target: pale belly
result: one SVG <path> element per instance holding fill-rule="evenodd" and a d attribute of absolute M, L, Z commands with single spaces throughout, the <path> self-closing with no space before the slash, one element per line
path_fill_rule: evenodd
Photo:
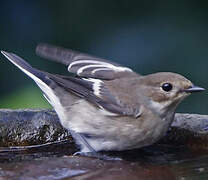
<path fill-rule="evenodd" d="M 172 117 L 168 117 L 167 119 L 162 119 L 154 116 L 150 114 L 142 119 L 140 117 L 136 119 L 132 117 L 124 117 L 106 116 L 95 107 L 85 101 L 81 100 L 65 111 L 68 113 L 67 119 L 61 119 L 61 122 L 64 127 L 82 135 L 88 143 L 95 151 L 108 150 L 123 150 L 139 148 L 145 146 L 152 144 L 165 135 L 167 131 L 172 120 Z M 84 152 L 89 150 L 80 142 L 76 142 L 81 145 L 81 151 Z"/>

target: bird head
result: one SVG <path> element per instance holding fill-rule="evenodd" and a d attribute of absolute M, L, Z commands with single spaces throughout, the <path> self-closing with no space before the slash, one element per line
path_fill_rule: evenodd
<path fill-rule="evenodd" d="M 152 74 L 145 76 L 141 77 L 141 82 L 144 96 L 149 98 L 148 102 L 149 101 L 153 108 L 157 108 L 160 112 L 161 110 L 165 111 L 170 110 L 175 110 L 175 109 L 180 102 L 186 97 L 192 93 L 203 91 L 206 89 L 194 85 L 191 81 L 181 75 L 175 73 L 165 72 L 160 72 L 158 73 Z"/>

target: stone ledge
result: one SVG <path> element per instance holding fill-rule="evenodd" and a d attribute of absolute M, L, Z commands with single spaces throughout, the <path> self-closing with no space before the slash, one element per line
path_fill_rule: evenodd
<path fill-rule="evenodd" d="M 26 109 L 20 110 L 0 109 L 0 147 L 23 146 L 27 146 L 44 144 L 53 142 L 57 142 L 67 140 L 73 143 L 73 139 L 68 131 L 62 127 L 56 114 L 53 110 L 43 109 Z M 183 114 L 177 113 L 174 121 L 171 127 L 169 133 L 158 143 L 173 143 L 189 145 L 200 148 L 200 147 L 207 148 L 208 146 L 208 115 L 188 114 Z"/>

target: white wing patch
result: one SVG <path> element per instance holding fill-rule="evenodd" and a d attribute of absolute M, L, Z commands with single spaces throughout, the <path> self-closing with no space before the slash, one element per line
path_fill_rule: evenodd
<path fill-rule="evenodd" d="M 98 71 L 110 71 L 112 69 L 106 68 L 99 68 L 92 70 L 92 72 L 90 73 L 94 74 Z"/>
<path fill-rule="evenodd" d="M 102 89 L 103 87 L 104 89 L 104 82 L 102 80 L 91 78 L 82 78 L 83 80 L 88 81 L 92 83 L 92 86 L 93 94 L 97 96 L 98 97 L 102 98 L 102 93 L 101 95 Z M 109 111 L 100 105 L 98 105 L 100 109 L 99 108 L 99 112 L 103 115 L 108 116 L 116 116 L 120 115 Z"/>
<path fill-rule="evenodd" d="M 100 92 L 103 81 L 98 79 L 88 78 L 81 78 L 84 80 L 89 81 L 93 83 L 93 87 L 91 88 L 93 88 L 93 92 L 96 96 L 100 97 L 101 95 L 101 93 Z"/>
<path fill-rule="evenodd" d="M 84 71 L 90 68 L 94 68 L 91 73 L 93 74 L 98 71 L 105 70 L 109 70 L 117 72 L 129 71 L 131 72 L 133 71 L 129 68 L 120 66 L 116 66 L 112 64 L 106 62 L 93 60 L 79 60 L 72 62 L 68 67 L 68 71 L 69 71 L 75 66 L 80 66 L 77 70 L 77 74 L 79 75 Z"/>

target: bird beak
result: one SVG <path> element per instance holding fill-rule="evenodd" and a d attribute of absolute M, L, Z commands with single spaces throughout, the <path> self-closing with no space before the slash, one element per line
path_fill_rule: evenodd
<path fill-rule="evenodd" d="M 183 91 L 189 93 L 200 92 L 205 90 L 206 89 L 196 86 L 192 85 L 194 86 L 189 87 L 188 89 L 184 89 Z"/>

